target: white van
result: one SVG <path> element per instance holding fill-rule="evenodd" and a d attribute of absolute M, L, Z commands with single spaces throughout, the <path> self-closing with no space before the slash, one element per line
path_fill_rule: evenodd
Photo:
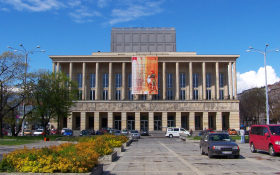
<path fill-rule="evenodd" d="M 165 136 L 170 138 L 175 137 L 179 137 L 181 132 L 182 133 L 189 135 L 189 131 L 185 130 L 184 128 L 176 127 L 168 127 L 166 131 Z"/>

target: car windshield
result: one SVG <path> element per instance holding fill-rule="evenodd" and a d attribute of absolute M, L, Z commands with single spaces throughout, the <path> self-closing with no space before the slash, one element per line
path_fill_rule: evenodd
<path fill-rule="evenodd" d="M 280 126 L 269 126 L 270 130 L 272 135 L 280 135 Z"/>
<path fill-rule="evenodd" d="M 138 133 L 138 131 L 134 130 L 132 131 L 130 132 L 132 133 Z"/>
<path fill-rule="evenodd" d="M 215 135 L 210 135 L 209 137 L 209 141 L 232 141 L 229 135 L 225 134 L 217 134 Z"/>
<path fill-rule="evenodd" d="M 120 131 L 115 131 L 115 133 L 120 133 Z"/>
<path fill-rule="evenodd" d="M 127 130 L 122 130 L 122 132 L 127 132 Z"/>
<path fill-rule="evenodd" d="M 65 132 L 71 132 L 71 130 L 65 130 Z"/>
<path fill-rule="evenodd" d="M 43 129 L 37 129 L 36 132 L 43 132 Z"/>
<path fill-rule="evenodd" d="M 30 132 L 30 130 L 24 130 L 24 132 Z"/>

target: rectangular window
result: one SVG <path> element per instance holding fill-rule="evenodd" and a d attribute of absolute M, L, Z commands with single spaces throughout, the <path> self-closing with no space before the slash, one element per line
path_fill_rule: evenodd
<path fill-rule="evenodd" d="M 116 90 L 116 100 L 121 100 L 121 90 Z"/>
<path fill-rule="evenodd" d="M 198 100 L 198 90 L 193 90 L 193 96 L 194 100 Z"/>
<path fill-rule="evenodd" d="M 185 100 L 185 90 L 180 90 L 180 100 Z"/>
<path fill-rule="evenodd" d="M 95 90 L 90 90 L 90 100 L 95 100 Z"/>
<path fill-rule="evenodd" d="M 116 88 L 120 88 L 121 86 L 121 74 L 116 74 L 115 81 L 115 86 Z"/>
<path fill-rule="evenodd" d="M 155 94 L 154 96 L 154 100 L 159 100 L 160 98 L 160 90 L 158 90 L 158 94 Z"/>
<path fill-rule="evenodd" d="M 108 100 L 108 90 L 103 90 L 103 100 Z"/>
<path fill-rule="evenodd" d="M 133 94 L 130 93 L 133 91 L 129 90 L 128 93 L 128 98 L 129 100 L 133 100 Z"/>
<path fill-rule="evenodd" d="M 219 90 L 219 97 L 220 99 L 224 99 L 224 90 Z"/>
<path fill-rule="evenodd" d="M 95 75 L 97 74 L 90 74 L 90 88 L 95 88 L 95 80 L 96 76 Z"/>
<path fill-rule="evenodd" d="M 223 73 L 220 73 L 219 76 L 219 87 L 224 87 L 224 78 Z"/>
<path fill-rule="evenodd" d="M 103 88 L 107 88 L 109 83 L 109 79 L 108 74 L 103 74 Z"/>
<path fill-rule="evenodd" d="M 172 88 L 172 74 L 167 74 L 167 88 Z"/>
<path fill-rule="evenodd" d="M 181 88 L 185 88 L 186 84 L 186 79 L 185 74 L 180 74 L 180 86 Z"/>
<path fill-rule="evenodd" d="M 78 88 L 82 88 L 82 74 L 78 74 L 77 78 L 79 79 L 77 79 L 78 83 Z"/>
<path fill-rule="evenodd" d="M 211 90 L 206 90 L 206 98 L 207 100 L 211 100 Z"/>
<path fill-rule="evenodd" d="M 198 74 L 194 73 L 193 76 L 193 88 L 197 88 L 198 86 Z"/>
<path fill-rule="evenodd" d="M 211 75 L 212 74 L 208 73 L 206 75 L 206 87 L 209 88 L 211 87 Z"/>
<path fill-rule="evenodd" d="M 128 74 L 128 88 L 131 88 L 132 86 L 132 74 Z"/>
<path fill-rule="evenodd" d="M 167 90 L 167 100 L 172 100 L 173 91 L 171 90 Z"/>

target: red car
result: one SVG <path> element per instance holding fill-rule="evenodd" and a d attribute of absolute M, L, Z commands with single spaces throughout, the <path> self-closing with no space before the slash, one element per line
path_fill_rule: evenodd
<path fill-rule="evenodd" d="M 52 129 L 51 131 L 51 135 L 55 135 L 58 134 L 56 129 Z"/>
<path fill-rule="evenodd" d="M 2 130 L 3 135 L 7 135 L 8 133 L 3 127 Z"/>

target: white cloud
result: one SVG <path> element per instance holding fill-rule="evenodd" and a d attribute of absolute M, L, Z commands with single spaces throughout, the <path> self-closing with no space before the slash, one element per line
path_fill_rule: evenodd
<path fill-rule="evenodd" d="M 111 0 L 98 0 L 97 2 L 97 6 L 100 8 L 102 8 L 106 6 L 108 6 L 108 2 Z"/>
<path fill-rule="evenodd" d="M 237 76 L 237 89 L 238 93 L 241 93 L 242 91 L 256 87 L 266 86 L 265 85 L 265 71 L 264 67 L 260 67 L 262 68 L 259 68 L 258 72 L 252 71 L 246 72 L 242 74 L 241 75 L 238 71 Z M 267 66 L 267 84 L 273 84 L 278 81 L 280 81 L 280 80 L 279 76 L 278 78 L 272 66 Z"/>
<path fill-rule="evenodd" d="M 56 0 L 24 0 L 9 0 L 7 1 L 2 1 L 4 2 L 13 6 L 14 6 L 14 8 L 20 11 L 24 10 L 28 10 L 36 12 L 45 11 L 53 9 L 58 9 L 62 7 L 65 7 L 63 3 L 59 2 Z"/>
<path fill-rule="evenodd" d="M 72 0 L 67 2 L 69 6 L 73 7 L 76 6 L 81 5 L 81 1 L 79 0 Z"/>
<path fill-rule="evenodd" d="M 7 8 L 1 8 L 1 11 L 5 11 L 8 12 L 10 10 Z"/>
<path fill-rule="evenodd" d="M 124 9 L 113 9 L 112 12 L 111 16 L 113 17 L 107 24 L 113 25 L 117 23 L 124 22 L 126 22 L 138 19 L 139 18 L 154 15 L 159 13 L 163 11 L 163 10 L 164 9 L 160 8 L 160 3 L 161 5 L 162 1 L 154 2 L 138 1 L 138 5 L 137 3 L 125 3 L 124 6 L 126 5 L 126 8 Z"/>
<path fill-rule="evenodd" d="M 86 20 L 85 18 L 89 17 L 98 16 L 102 16 L 101 13 L 100 13 L 96 11 L 92 11 L 88 10 L 89 9 L 85 6 L 82 6 L 81 8 L 74 11 L 75 12 L 70 12 L 69 14 L 73 19 L 74 17 L 74 21 L 77 22 L 81 23 L 84 22 L 92 22 L 92 20 L 90 19 Z"/>

